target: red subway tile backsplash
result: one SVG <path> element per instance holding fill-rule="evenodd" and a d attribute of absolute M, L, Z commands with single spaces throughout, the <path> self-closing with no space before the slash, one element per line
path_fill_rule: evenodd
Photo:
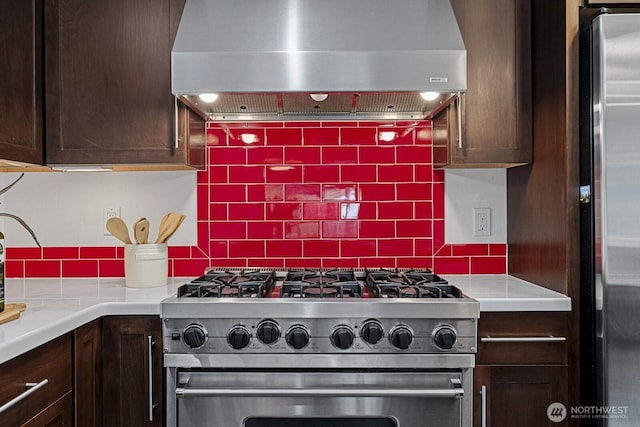
<path fill-rule="evenodd" d="M 323 164 L 353 164 L 358 163 L 358 151 L 357 147 L 348 147 L 342 146 L 336 147 L 326 146 L 322 148 L 321 152 L 322 160 Z"/>
<path fill-rule="evenodd" d="M 274 164 L 279 165 L 283 163 L 284 155 L 284 151 L 282 147 L 265 147 L 253 146 L 247 148 L 247 163 L 250 164 L 263 165 Z"/>
<path fill-rule="evenodd" d="M 321 155 L 321 151 L 320 147 L 284 147 L 284 157 L 286 165 L 287 164 L 318 165 L 320 162 Z"/>
<path fill-rule="evenodd" d="M 345 183 L 350 182 L 358 183 L 359 182 L 365 183 L 368 182 L 377 182 L 377 170 L 376 165 L 367 165 L 359 164 L 357 165 L 342 165 L 340 168 L 341 177 L 340 181 Z M 335 179 L 334 182 L 339 180 Z"/>
<path fill-rule="evenodd" d="M 412 165 L 379 165 L 378 168 L 378 181 L 381 182 L 408 183 L 412 183 L 414 180 L 414 169 Z"/>
<path fill-rule="evenodd" d="M 285 202 L 287 203 L 267 203 L 266 208 L 266 220 L 298 220 L 302 219 L 302 203 Z"/>
<path fill-rule="evenodd" d="M 444 224 L 444 172 L 432 168 L 432 130 L 430 121 L 377 122 L 334 121 L 330 122 L 245 122 L 211 123 L 207 125 L 207 170 L 197 173 L 197 247 L 170 247 L 169 274 L 179 276 L 199 276 L 207 266 L 252 267 L 396 267 L 432 268 L 439 274 L 462 273 L 506 273 L 508 252 L 506 244 L 445 245 Z M 7 248 L 6 277 L 124 277 L 124 251 L 122 246 L 111 247 L 75 247 Z"/>
<path fill-rule="evenodd" d="M 265 170 L 264 166 L 245 166 L 233 165 L 229 166 L 228 173 L 228 179 L 229 183 L 265 183 Z"/>
<path fill-rule="evenodd" d="M 320 238 L 320 223 L 316 221 L 289 221 L 285 223 L 285 239 L 299 239 Z"/>
<path fill-rule="evenodd" d="M 278 221 L 253 221 L 247 223 L 247 239 L 262 239 L 266 240 L 281 239 L 283 238 L 283 223 Z"/>
<path fill-rule="evenodd" d="M 84 259 L 76 259 L 72 260 L 62 260 L 62 277 L 97 277 L 99 274 L 99 263 L 97 259 L 90 259 L 82 260 Z"/>
<path fill-rule="evenodd" d="M 363 128 L 361 127 L 341 127 L 341 145 L 350 145 L 354 146 L 367 145 L 376 145 L 377 135 L 377 128 L 372 126 Z"/>
<path fill-rule="evenodd" d="M 360 164 L 371 164 L 375 165 L 386 164 L 396 164 L 396 152 L 395 147 L 367 146 L 361 146 L 359 149 L 359 160 Z"/>
<path fill-rule="evenodd" d="M 304 183 L 324 183 L 339 182 L 339 177 L 340 167 L 337 165 L 304 165 Z"/>
<path fill-rule="evenodd" d="M 320 146 L 335 145 L 339 145 L 340 133 L 340 129 L 336 127 L 334 128 L 303 128 L 304 145 L 307 146 L 315 145 Z"/>
<path fill-rule="evenodd" d="M 271 166 L 266 168 L 266 183 L 302 183 L 302 166 Z"/>
<path fill-rule="evenodd" d="M 290 146 L 298 146 L 302 145 L 302 128 L 267 128 L 266 130 L 267 144 L 270 146 L 279 146 L 283 145 Z"/>

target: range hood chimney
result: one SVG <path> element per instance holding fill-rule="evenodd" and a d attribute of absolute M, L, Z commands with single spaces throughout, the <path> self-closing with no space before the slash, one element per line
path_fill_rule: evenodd
<path fill-rule="evenodd" d="M 209 120 L 251 120 L 406 119 L 429 118 L 466 88 L 466 51 L 449 0 L 187 0 L 172 52 L 172 92 Z M 202 101 L 201 94 L 217 95 L 212 102 Z M 426 91 L 440 94 L 433 100 L 426 100 Z"/>

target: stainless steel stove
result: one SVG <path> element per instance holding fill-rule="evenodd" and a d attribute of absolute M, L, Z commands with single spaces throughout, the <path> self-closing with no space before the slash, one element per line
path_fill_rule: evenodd
<path fill-rule="evenodd" d="M 438 426 L 471 426 L 473 369 L 479 304 L 429 270 L 368 269 L 310 270 L 299 269 L 283 270 L 231 270 L 214 268 L 178 289 L 176 296 L 161 302 L 164 340 L 164 362 L 167 373 L 167 425 L 240 427 L 291 426 L 329 426 L 422 427 L 437 420 Z"/>

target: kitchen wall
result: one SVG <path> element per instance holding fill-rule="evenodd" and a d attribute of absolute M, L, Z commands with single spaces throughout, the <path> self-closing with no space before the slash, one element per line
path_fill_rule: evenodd
<path fill-rule="evenodd" d="M 141 216 L 158 215 L 170 210 L 187 214 L 188 220 L 170 242 L 170 275 L 197 276 L 206 265 L 231 266 L 312 267 L 359 267 L 376 266 L 429 267 L 440 273 L 504 273 L 506 269 L 506 186 L 504 170 L 434 172 L 431 162 L 431 122 L 280 122 L 208 124 L 208 167 L 204 172 L 112 173 L 62 173 L 30 174 L 3 197 L 3 209 L 22 216 L 37 230 L 44 247 L 38 248 L 7 219 L 3 228 L 9 235 L 7 277 L 118 277 L 123 275 L 123 248 L 111 237 L 103 236 L 100 217 L 105 206 L 121 206 L 124 219 L 131 223 Z M 471 207 L 491 207 L 492 236 L 473 237 Z M 55 197 L 62 187 L 70 193 Z M 6 184 L 12 178 L 11 174 L 2 177 Z"/>
<path fill-rule="evenodd" d="M 469 180 L 474 183 L 457 194 L 466 200 L 470 190 L 476 193 L 471 199 L 478 202 L 480 207 L 492 207 L 496 232 L 481 243 L 455 241 L 449 245 L 445 238 L 445 172 L 432 169 L 430 122 L 289 122 L 209 124 L 209 167 L 206 174 L 198 174 L 200 198 L 208 197 L 208 205 L 199 204 L 201 217 L 209 216 L 208 240 L 211 263 L 217 265 L 291 267 L 363 267 L 374 266 L 429 267 L 440 273 L 504 273 L 506 269 L 506 225 L 505 171 L 472 174 Z M 455 224 L 465 215 L 454 215 L 458 209 L 467 209 L 467 201 L 452 200 L 449 206 Z M 463 229 L 470 231 L 471 208 Z M 481 179 L 488 176 L 489 185 Z"/>

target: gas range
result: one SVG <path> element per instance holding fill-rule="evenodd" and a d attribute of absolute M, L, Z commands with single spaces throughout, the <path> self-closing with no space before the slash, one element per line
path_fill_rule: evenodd
<path fill-rule="evenodd" d="M 361 425 L 423 427 L 426 422 L 448 427 L 472 426 L 473 386 L 479 304 L 429 270 L 389 269 L 254 269 L 240 270 L 212 268 L 202 276 L 179 287 L 176 295 L 161 302 L 166 390 L 167 426 L 209 426 L 214 419 L 219 426 L 296 426 L 300 425 L 355 426 Z"/>
<path fill-rule="evenodd" d="M 176 296 L 164 300 L 161 305 L 161 315 L 164 320 L 166 353 L 413 353 L 474 353 L 476 348 L 476 320 L 479 315 L 478 303 L 428 269 L 236 269 L 211 268 L 202 276 L 178 288 Z"/>

